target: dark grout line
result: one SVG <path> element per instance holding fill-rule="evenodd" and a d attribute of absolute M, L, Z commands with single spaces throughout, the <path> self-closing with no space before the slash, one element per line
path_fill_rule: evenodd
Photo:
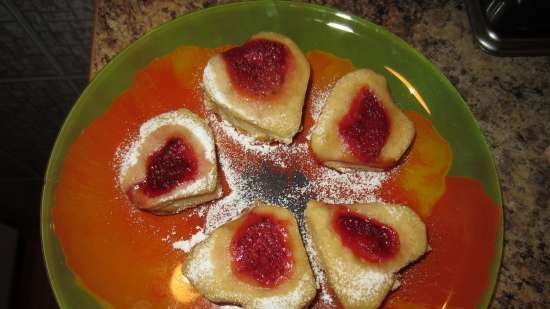
<path fill-rule="evenodd" d="M 12 2 L 12 0 L 5 0 L 4 2 L 7 9 L 11 14 L 15 18 L 19 24 L 27 33 L 31 39 L 37 46 L 54 68 L 54 69 L 59 75 L 63 76 L 64 72 L 61 66 L 57 61 L 53 55 L 49 53 L 48 49 L 41 39 L 34 31 L 29 23 L 16 6 Z M 76 85 L 70 79 L 68 83 L 78 97 L 80 91 Z"/>
<path fill-rule="evenodd" d="M 88 76 L 86 75 L 65 75 L 63 76 L 40 76 L 26 77 L 4 78 L 0 78 L 0 84 L 5 83 L 27 82 L 38 81 L 60 80 L 72 80 L 83 79 L 88 80 Z"/>

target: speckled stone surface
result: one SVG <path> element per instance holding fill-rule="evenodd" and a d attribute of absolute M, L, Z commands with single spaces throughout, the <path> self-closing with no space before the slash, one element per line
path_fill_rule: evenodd
<path fill-rule="evenodd" d="M 504 201 L 505 239 L 503 262 L 497 287 L 491 308 L 550 308 L 550 233 L 546 230 L 550 225 L 550 57 L 520 58 L 500 58 L 487 55 L 474 45 L 465 9 L 461 1 L 384 1 L 320 0 L 315 2 L 366 18 L 387 28 L 418 50 L 434 63 L 450 80 L 468 103 L 490 145 L 499 172 Z M 230 1 L 197 0 L 193 1 L 120 1 L 100 0 L 97 7 L 91 69 L 92 76 L 116 54 L 150 29 L 187 12 Z"/>

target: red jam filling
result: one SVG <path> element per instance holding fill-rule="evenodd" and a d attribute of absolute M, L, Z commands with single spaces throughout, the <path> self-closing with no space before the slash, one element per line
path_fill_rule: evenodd
<path fill-rule="evenodd" d="M 198 164 L 196 156 L 191 146 L 186 143 L 182 137 L 172 137 L 164 145 L 149 156 L 147 160 L 146 176 L 144 181 L 139 184 L 139 188 L 147 195 L 151 197 L 157 196 L 169 192 L 175 187 L 184 182 L 194 179 L 198 172 Z"/>
<path fill-rule="evenodd" d="M 287 47 L 281 43 L 264 39 L 254 39 L 247 42 L 242 46 L 234 48 L 222 53 L 223 58 L 227 66 L 230 78 L 233 84 L 247 95 L 260 97 L 264 97 L 276 94 L 284 82 L 289 62 L 290 54 Z"/>
<path fill-rule="evenodd" d="M 251 212 L 236 232 L 231 242 L 230 249 L 232 261 L 232 271 L 238 277 L 246 281 L 256 283 L 262 287 L 271 288 L 276 286 L 289 276 L 293 266 L 293 258 L 287 229 L 284 222 L 266 214 L 260 214 Z"/>
<path fill-rule="evenodd" d="M 345 208 L 342 208 L 335 211 L 332 218 L 332 226 L 339 235 L 344 246 L 349 248 L 357 256 L 369 262 L 380 263 L 392 258 L 398 253 L 400 245 L 399 236 L 397 232 L 391 227 L 376 220 L 355 212 L 353 212 Z"/>
<path fill-rule="evenodd" d="M 364 163 L 373 163 L 378 158 L 381 151 L 387 140 L 389 133 L 389 120 L 383 107 L 371 90 L 364 86 L 355 96 L 348 112 L 339 123 L 339 133 L 343 140 L 354 156 Z"/>

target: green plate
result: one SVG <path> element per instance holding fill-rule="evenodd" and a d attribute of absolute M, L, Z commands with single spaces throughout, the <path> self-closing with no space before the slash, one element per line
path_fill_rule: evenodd
<path fill-rule="evenodd" d="M 106 111 L 115 98 L 132 83 L 134 75 L 154 59 L 170 52 L 180 45 L 196 45 L 206 47 L 214 47 L 230 43 L 240 44 L 251 35 L 261 31 L 274 31 L 288 35 L 305 51 L 316 49 L 326 51 L 341 57 L 351 59 L 356 67 L 368 67 L 386 75 L 394 98 L 405 109 L 417 110 L 429 118 L 440 133 L 450 142 L 453 152 L 453 160 L 450 174 L 470 177 L 480 181 L 489 195 L 501 208 L 501 196 L 496 170 L 486 143 L 474 118 L 467 106 L 456 90 L 434 65 L 399 38 L 382 28 L 365 20 L 323 7 L 300 3 L 263 1 L 220 6 L 192 13 L 165 24 L 139 39 L 113 59 L 86 88 L 70 112 L 58 136 L 50 158 L 45 178 L 42 201 L 41 226 L 43 250 L 50 281 L 58 302 L 61 308 L 97 308 L 102 306 L 99 301 L 79 286 L 67 265 L 59 242 L 52 228 L 51 211 L 54 206 L 55 191 L 64 158 L 70 146 L 84 129 L 97 117 Z M 486 308 L 490 302 L 499 269 L 502 249 L 502 218 L 499 226 L 489 286 L 478 303 L 478 308 Z M 427 114 L 403 84 L 383 67 L 391 67 L 407 78 L 430 105 L 431 114 Z"/>

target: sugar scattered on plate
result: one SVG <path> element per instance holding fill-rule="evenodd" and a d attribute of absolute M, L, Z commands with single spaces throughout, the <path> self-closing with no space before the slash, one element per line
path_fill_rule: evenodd
<path fill-rule="evenodd" d="M 190 252 L 193 247 L 198 243 L 207 238 L 207 236 L 203 231 L 201 228 L 200 230 L 191 236 L 191 238 L 187 240 L 182 240 L 176 241 L 172 244 L 174 249 L 178 249 L 183 251 L 187 253 Z"/>
<path fill-rule="evenodd" d="M 298 185 L 281 184 L 282 188 L 267 187 L 264 174 L 257 175 L 257 162 L 246 162 L 242 153 L 262 157 L 262 163 L 275 168 L 286 170 L 290 178 L 293 174 L 290 170 L 296 163 L 297 158 L 309 158 L 310 150 L 307 141 L 297 142 L 290 145 L 262 143 L 241 132 L 224 120 L 220 120 L 215 114 L 209 113 L 207 117 L 216 139 L 219 164 L 231 191 L 221 198 L 206 205 L 197 207 L 196 214 L 205 217 L 205 224 L 186 240 L 179 240 L 173 243 L 174 249 L 188 252 L 217 228 L 224 224 L 237 218 L 257 200 L 262 200 L 289 208 L 295 213 L 315 277 L 320 290 L 319 298 L 326 306 L 335 307 L 335 302 L 327 290 L 326 276 L 320 265 L 309 235 L 303 223 L 303 210 L 308 199 L 314 199 L 333 204 L 344 204 L 380 201 L 376 191 L 388 176 L 388 173 L 381 172 L 349 171 L 342 173 L 326 167 L 316 167 L 315 172 Z M 231 152 L 235 145 L 241 150 L 241 154 Z M 231 306 L 221 306 L 225 309 L 235 309 L 241 307 Z M 292 182 L 291 178 L 284 180 Z"/>

